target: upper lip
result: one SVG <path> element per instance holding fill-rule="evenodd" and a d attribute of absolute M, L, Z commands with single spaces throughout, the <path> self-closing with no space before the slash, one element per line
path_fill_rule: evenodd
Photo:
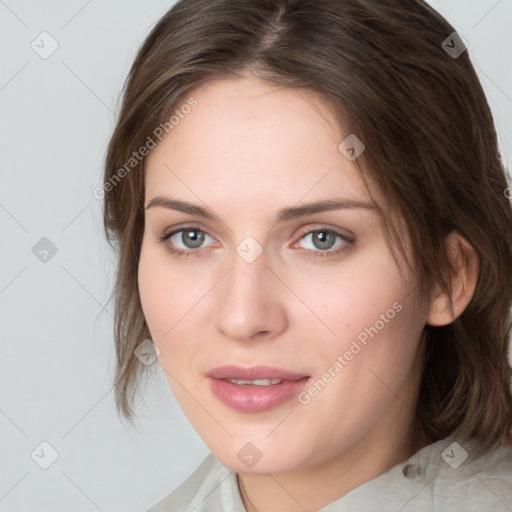
<path fill-rule="evenodd" d="M 273 367 L 265 366 L 241 367 L 233 365 L 225 365 L 213 369 L 208 372 L 206 376 L 217 379 L 235 379 L 248 380 L 271 379 L 289 380 L 294 381 L 307 377 L 308 375 L 292 372 L 282 369 Z"/>

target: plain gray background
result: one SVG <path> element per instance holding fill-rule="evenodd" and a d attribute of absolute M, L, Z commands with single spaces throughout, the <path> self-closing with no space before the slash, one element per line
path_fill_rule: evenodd
<path fill-rule="evenodd" d="M 141 512 L 165 496 L 197 466 L 208 451 L 178 408 L 158 367 L 153 365 L 154 375 L 138 408 L 137 431 L 120 420 L 115 411 L 112 389 L 114 361 L 111 305 L 105 308 L 114 279 L 114 258 L 102 236 L 101 203 L 91 193 L 101 182 L 103 155 L 115 122 L 121 88 L 136 51 L 151 27 L 174 3 L 170 1 L 70 0 L 64 1 L 0 0 L 0 33 L 2 53 L 0 73 L 0 159 L 2 184 L 0 191 L 1 260 L 0 265 L 1 352 L 0 363 L 0 512 L 95 512 Z M 504 160 L 510 169 L 512 162 L 512 31 L 512 0 L 440 0 L 430 2 L 452 23 L 466 41 L 494 113 Z M 41 262 L 32 251 L 44 236 L 50 240 L 58 252 Z M 45 50 L 51 49 L 51 39 L 39 34 L 47 31 L 59 46 L 49 58 L 43 58 L 30 45 L 45 37 Z M 59 454 L 47 469 L 41 468 Z"/>

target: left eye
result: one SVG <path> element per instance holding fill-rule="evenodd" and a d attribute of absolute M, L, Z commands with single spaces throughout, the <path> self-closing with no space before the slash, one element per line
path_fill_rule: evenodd
<path fill-rule="evenodd" d="M 336 248 L 341 245 L 346 241 L 346 237 L 334 231 L 330 230 L 315 230 L 317 231 L 312 231 L 303 236 L 300 240 L 307 241 L 310 246 L 304 248 L 314 250 L 327 251 L 331 249 Z M 335 244 L 337 239 L 341 240 L 336 247 Z"/>

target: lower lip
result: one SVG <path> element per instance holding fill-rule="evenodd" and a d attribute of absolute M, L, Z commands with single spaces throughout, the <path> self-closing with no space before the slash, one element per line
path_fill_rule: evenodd
<path fill-rule="evenodd" d="M 267 386 L 250 386 L 238 385 L 225 380 L 209 378 L 212 391 L 218 399 L 228 406 L 240 412 L 253 413 L 264 412 L 272 409 L 286 402 L 296 396 L 304 387 L 309 378 L 308 376 L 296 381 L 288 381 L 273 385 Z"/>

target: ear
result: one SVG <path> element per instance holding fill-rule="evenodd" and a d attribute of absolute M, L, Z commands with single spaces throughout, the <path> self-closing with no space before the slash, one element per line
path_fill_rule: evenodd
<path fill-rule="evenodd" d="M 473 296 L 477 281 L 479 270 L 478 257 L 475 250 L 467 240 L 460 234 L 454 231 L 447 236 L 445 240 L 445 250 L 451 266 L 453 270 L 453 274 L 451 279 L 452 291 L 451 295 L 441 289 L 437 283 L 431 297 L 429 312 L 426 323 L 433 326 L 443 326 L 449 324 L 462 314 Z"/>

